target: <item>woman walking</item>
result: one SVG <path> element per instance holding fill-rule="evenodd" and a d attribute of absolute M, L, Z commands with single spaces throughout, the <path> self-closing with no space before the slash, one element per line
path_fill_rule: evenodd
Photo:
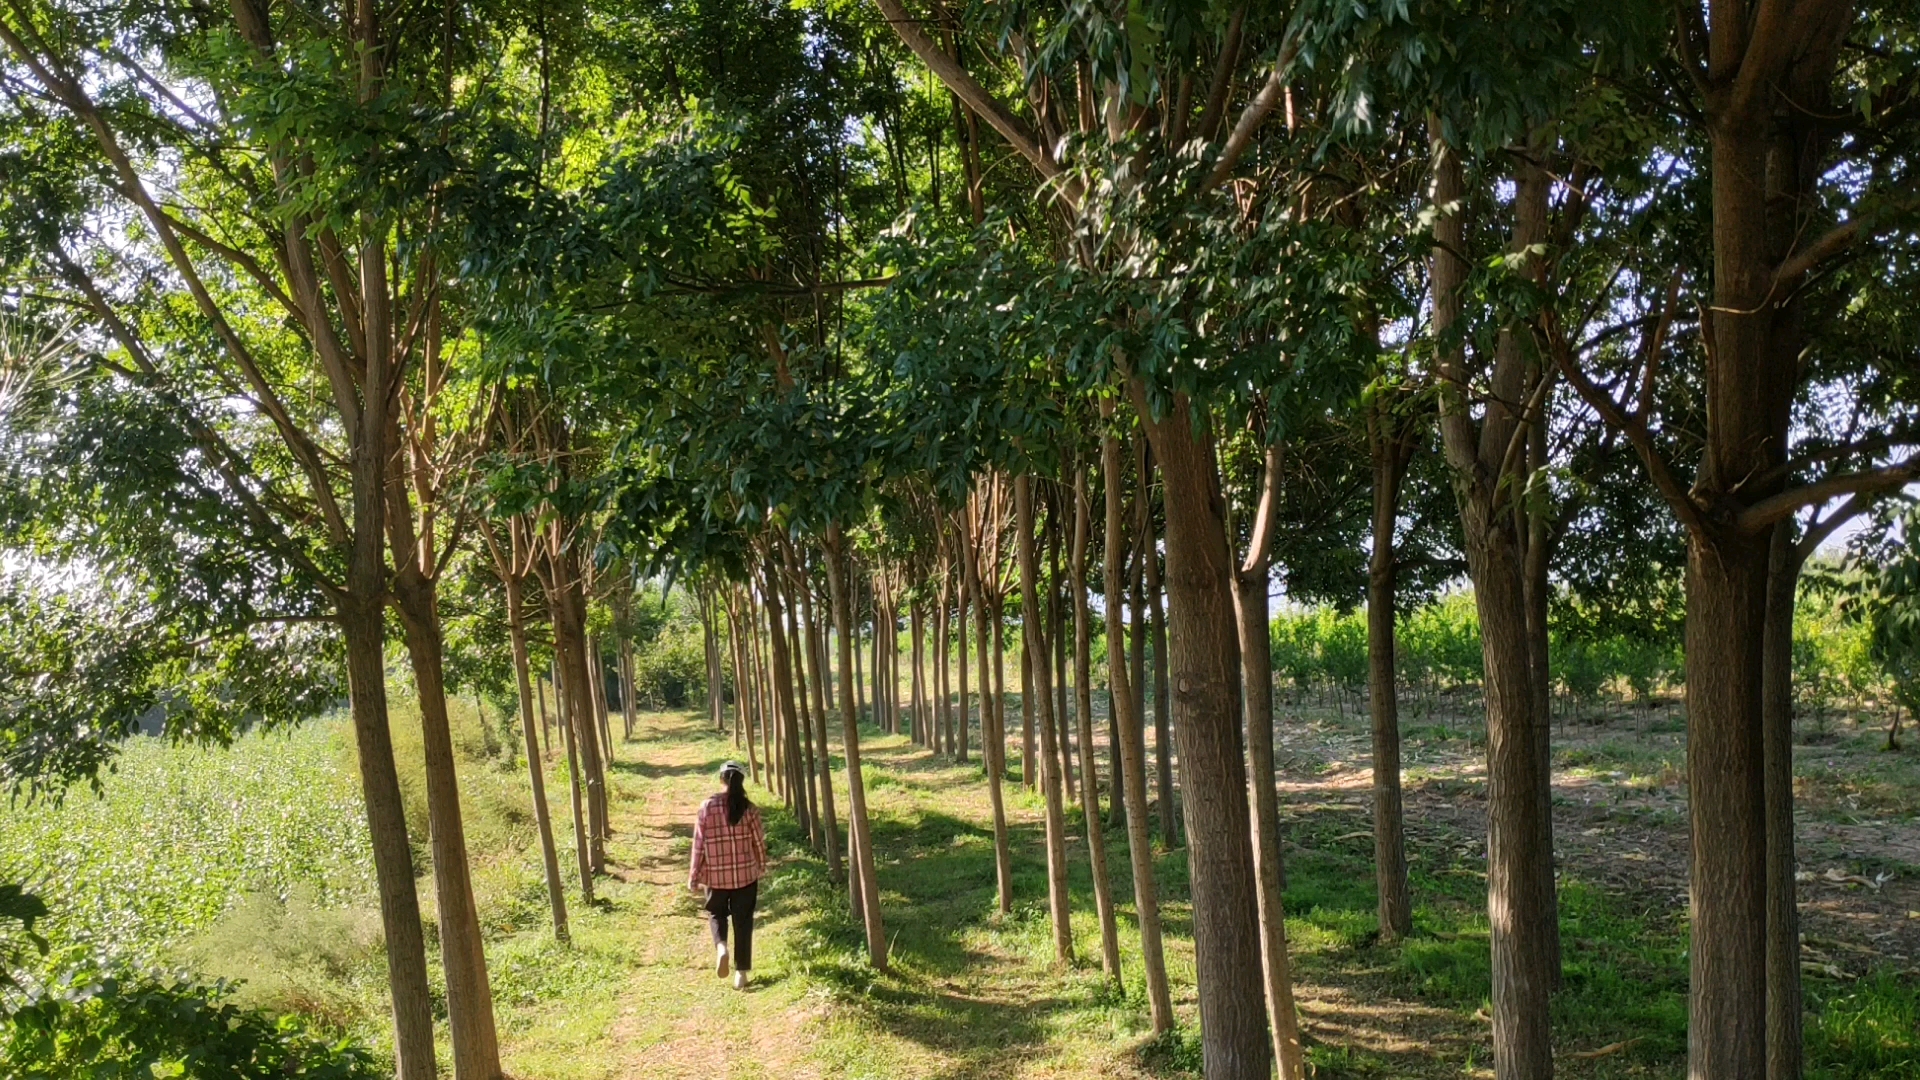
<path fill-rule="evenodd" d="M 762 818 L 745 793 L 745 767 L 730 760 L 719 771 L 725 789 L 706 800 L 698 814 L 693 839 L 689 884 L 692 891 L 706 890 L 705 904 L 716 949 L 715 975 L 724 978 L 732 971 L 736 989 L 746 988 L 752 964 L 752 936 L 758 881 L 765 871 L 767 861 Z M 733 949 L 729 954 L 728 923 L 732 921 Z"/>

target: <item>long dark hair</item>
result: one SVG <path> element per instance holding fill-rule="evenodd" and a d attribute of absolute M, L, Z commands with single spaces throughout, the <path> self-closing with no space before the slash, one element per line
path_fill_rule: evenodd
<path fill-rule="evenodd" d="M 722 770 L 721 776 L 726 786 L 728 825 L 737 825 L 747 811 L 752 805 L 744 789 L 745 778 L 742 770 L 735 767 Z"/>

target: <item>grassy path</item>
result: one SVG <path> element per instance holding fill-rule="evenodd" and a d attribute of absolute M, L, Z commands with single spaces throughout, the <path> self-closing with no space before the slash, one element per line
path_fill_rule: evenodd
<path fill-rule="evenodd" d="M 880 978 L 867 971 L 841 888 L 830 883 L 773 794 L 754 784 L 748 788 L 767 814 L 774 865 L 763 885 L 753 987 L 743 994 L 714 976 L 702 912 L 684 885 L 693 814 L 734 746 L 694 717 L 655 713 L 622 749 L 614 773 L 615 836 L 601 910 L 576 917 L 577 951 L 620 957 L 617 989 L 601 994 L 586 988 L 518 1022 L 507 1037 L 508 1069 L 519 1077 L 1019 1077 L 1145 1075 L 1132 1063 L 1144 1008 L 1102 985 L 1097 968 L 1097 925 L 1081 911 L 1075 926 L 1094 965 L 1055 973 L 1039 902 L 1045 887 L 1038 801 L 1010 793 L 1023 906 L 1006 918 L 994 917 L 990 820 L 978 767 L 946 765 L 901 739 L 869 735 L 869 771 L 888 934 L 894 945 L 894 971 Z M 1190 981 L 1190 954 L 1174 955 L 1175 976 Z"/>

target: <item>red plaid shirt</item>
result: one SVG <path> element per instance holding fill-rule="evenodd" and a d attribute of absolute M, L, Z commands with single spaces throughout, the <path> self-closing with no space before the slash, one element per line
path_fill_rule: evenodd
<path fill-rule="evenodd" d="M 765 871 L 767 860 L 762 820 L 757 808 L 749 807 L 736 825 L 728 823 L 726 793 L 716 793 L 704 803 L 699 813 L 694 831 L 689 881 L 690 885 L 721 889 L 741 888 L 758 880 Z"/>

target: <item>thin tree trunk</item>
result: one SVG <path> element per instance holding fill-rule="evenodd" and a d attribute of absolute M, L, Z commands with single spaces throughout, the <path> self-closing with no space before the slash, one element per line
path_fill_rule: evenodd
<path fill-rule="evenodd" d="M 803 765 L 796 706 L 793 692 L 791 658 L 785 626 L 785 608 L 778 581 L 779 571 L 775 562 L 769 557 L 766 566 L 766 597 L 768 606 L 769 644 L 772 681 L 780 735 L 782 773 L 801 829 L 808 835 L 811 845 L 818 849 L 820 840 L 813 814 L 812 794 Z"/>
<path fill-rule="evenodd" d="M 1033 533 L 1035 521 L 1030 478 L 1023 473 L 1015 478 L 1016 518 L 1020 534 L 1018 546 L 1027 652 L 1037 659 L 1031 666 L 1037 681 L 1032 695 L 1040 711 L 1040 738 L 1042 742 L 1041 781 L 1045 799 L 1045 829 L 1049 884 L 1049 899 L 1056 963 L 1062 966 L 1071 965 L 1073 956 L 1066 860 L 1064 815 L 1059 761 L 1053 744 L 1055 735 L 1052 694 L 1049 682 L 1048 648 L 1038 595 L 1039 577 Z"/>
<path fill-rule="evenodd" d="M 1179 839 L 1180 808 L 1174 772 L 1173 755 L 1172 709 L 1170 696 L 1167 615 L 1163 600 L 1163 585 L 1155 536 L 1149 532 L 1145 563 L 1145 583 L 1150 623 L 1154 701 L 1153 705 L 1156 745 L 1157 785 L 1160 797 L 1162 843 L 1169 849 L 1177 847 Z M 1148 521 L 1151 529 L 1152 518 L 1149 514 Z"/>
<path fill-rule="evenodd" d="M 934 629 L 936 661 L 935 666 L 936 692 L 936 706 L 932 729 L 926 745 L 936 753 L 944 752 L 945 736 L 951 725 L 951 683 L 950 659 L 951 637 L 949 608 L 950 584 L 948 570 L 943 565 L 938 592 L 938 611 Z"/>
<path fill-rule="evenodd" d="M 1035 679 L 1030 644 L 1023 630 L 1021 645 L 1021 709 L 1023 736 L 1027 744 L 1023 766 L 1023 779 L 1030 790 L 1034 790 L 1037 780 L 1034 766 L 1038 759 L 1036 745 L 1038 737 L 1036 726 L 1036 713 L 1033 703 L 1033 687 Z"/>
<path fill-rule="evenodd" d="M 827 708 L 826 687 L 828 682 L 825 645 L 821 625 L 813 620 L 811 586 L 803 578 L 797 586 L 805 629 L 802 637 L 812 664 L 814 713 L 813 736 L 817 749 L 823 823 L 830 880 L 839 881 L 845 871 L 842 866 L 832 782 L 831 761 L 826 714 Z M 798 567 L 804 567 L 804 562 L 796 560 Z"/>
<path fill-rule="evenodd" d="M 1074 628 L 1074 683 L 1077 724 L 1080 737 L 1082 774 L 1079 794 L 1086 828 L 1096 906 L 1101 928 L 1103 973 L 1117 984 L 1121 977 L 1118 939 L 1098 796 L 1097 755 L 1093 752 L 1094 742 L 1091 703 L 1091 625 L 1087 595 L 1087 554 L 1091 529 L 1085 468 L 1076 463 L 1073 478 L 1074 532 L 1070 564 L 1072 572 L 1071 593 Z"/>
<path fill-rule="evenodd" d="M 600 826 L 607 819 L 602 809 L 605 797 L 604 776 L 598 750 L 599 736 L 592 715 L 593 705 L 585 629 L 586 607 L 583 585 L 574 551 L 565 544 L 559 521 L 550 524 L 548 560 L 552 581 L 547 591 L 552 619 L 556 653 L 563 680 L 560 689 L 567 695 L 567 714 L 573 730 L 572 751 L 576 756 L 584 796 L 588 863 L 592 873 L 603 872 L 605 860 L 605 835 Z"/>
<path fill-rule="evenodd" d="M 888 969 L 888 949 L 878 897 L 877 878 L 860 755 L 860 741 L 851 680 L 843 680 L 840 689 L 840 705 L 849 788 L 850 844 L 853 865 L 850 877 L 860 882 L 860 911 L 869 951 L 870 962 L 878 971 Z M 839 526 L 829 528 L 826 551 L 829 588 L 835 622 L 839 630 L 840 666 L 843 673 L 852 666 L 852 611 Z"/>
<path fill-rule="evenodd" d="M 971 525 L 963 519 L 959 532 L 963 568 L 962 583 L 963 595 L 975 596 L 975 638 L 978 645 L 978 671 L 981 693 L 980 706 L 984 763 L 987 773 L 993 825 L 998 909 L 1001 913 L 1010 913 L 1012 894 L 1010 846 L 1004 804 L 1004 738 L 997 733 L 990 700 L 991 671 L 986 643 L 988 634 L 988 608 L 984 600 L 984 588 L 979 572 L 979 538 L 971 536 Z"/>
<path fill-rule="evenodd" d="M 1128 813 L 1126 826 L 1147 993 L 1154 1032 L 1159 1034 L 1172 1029 L 1173 1016 L 1166 971 L 1148 822 L 1145 812 Z M 1109 682 L 1115 697 L 1115 716 L 1132 717 L 1135 712 L 1134 684 L 1129 680 L 1120 611 L 1121 575 L 1119 537 L 1122 529 L 1120 448 L 1117 437 L 1107 433 L 1102 441 L 1102 466 L 1106 492 L 1104 584 L 1107 597 L 1106 620 L 1108 643 Z M 1133 808 L 1146 806 L 1144 729 L 1134 723 L 1121 723 L 1117 728 L 1121 743 L 1125 802 Z"/>
<path fill-rule="evenodd" d="M 509 525 L 515 530 L 507 551 L 499 551 L 490 532 L 486 538 L 495 558 L 505 590 L 510 645 L 514 667 L 524 739 L 528 756 L 530 788 L 556 940 L 565 943 L 569 941 L 568 916 L 545 788 L 544 766 L 535 725 L 533 695 L 523 596 L 523 578 L 519 572 L 521 553 L 517 526 Z"/>
<path fill-rule="evenodd" d="M 967 566 L 966 542 L 964 538 L 960 541 L 962 569 L 959 576 L 957 617 L 955 627 L 957 639 L 958 706 L 956 722 L 950 736 L 948 750 L 958 761 L 965 762 L 966 736 L 969 720 L 969 702 L 968 679 L 969 675 L 968 620 L 971 597 L 968 583 L 973 571 Z M 957 531 L 964 533 L 966 526 L 963 521 Z"/>
<path fill-rule="evenodd" d="M 1271 651 L 1271 631 L 1268 619 L 1269 557 L 1278 492 L 1280 460 L 1277 449 L 1266 447 L 1261 492 L 1246 558 L 1233 578 L 1252 803 L 1252 835 L 1266 1000 L 1273 1052 L 1282 1080 L 1304 1080 L 1305 1068 L 1300 1043 L 1285 925 L 1281 852 L 1274 768 Z"/>
<path fill-rule="evenodd" d="M 568 765 L 570 803 L 575 845 L 577 868 L 580 878 L 583 902 L 590 906 L 594 903 L 594 893 L 589 834 L 582 777 L 572 701 L 563 676 L 555 681 L 555 696 L 558 721 Z M 558 660 L 556 651 L 556 674 L 558 670 Z"/>
<path fill-rule="evenodd" d="M 540 678 L 536 679 L 534 684 L 538 699 L 541 728 L 543 755 L 550 758 L 552 752 L 551 743 L 551 719 L 547 705 L 545 688 L 547 679 L 544 675 Z"/>
<path fill-rule="evenodd" d="M 920 742 L 929 703 L 926 681 L 925 632 L 925 603 L 917 598 L 911 602 L 910 612 L 911 626 L 912 708 L 908 725 L 911 741 Z"/>
<path fill-rule="evenodd" d="M 1187 787 L 1184 802 L 1191 883 L 1197 988 L 1203 1017 L 1203 1058 L 1207 1080 L 1266 1080 L 1272 1070 L 1260 966 L 1246 962 L 1260 950 L 1259 918 L 1242 739 L 1238 634 L 1232 601 L 1232 564 L 1209 431 L 1193 429 L 1196 407 L 1184 394 L 1175 394 L 1166 418 L 1153 419 L 1143 384 L 1134 379 L 1129 389 L 1160 464 L 1166 499 L 1169 617 L 1177 623 L 1168 635 L 1170 679 L 1177 680 L 1182 773 L 1207 780 Z"/>
<path fill-rule="evenodd" d="M 817 851 L 825 851 L 826 840 L 823 834 L 822 796 L 817 783 L 818 775 L 811 735 L 811 719 L 808 708 L 803 641 L 798 632 L 798 601 L 787 593 L 787 584 L 783 580 L 772 590 L 783 602 L 782 625 L 774 643 L 776 680 L 787 707 L 788 744 L 791 751 L 791 774 L 807 809 L 807 830 L 811 845 Z M 769 576 L 779 575 L 776 564 L 769 562 Z"/>
<path fill-rule="evenodd" d="M 1378 924 L 1383 940 L 1394 941 L 1411 933 L 1411 903 L 1405 854 L 1395 650 L 1397 563 L 1395 535 L 1400 493 L 1413 442 L 1390 429 L 1396 423 L 1383 404 L 1369 406 L 1369 438 L 1373 472 L 1372 538 L 1368 580 L 1369 698 L 1372 726 L 1373 780 L 1373 812 Z"/>
<path fill-rule="evenodd" d="M 1003 788 L 1006 771 L 1005 749 L 1006 745 L 1004 666 L 1004 619 L 998 613 L 1002 611 L 1001 598 L 996 595 L 994 605 L 995 617 L 993 621 L 993 695 L 994 735 L 991 745 L 993 755 L 989 767 L 993 775 L 990 797 L 994 812 L 995 834 L 996 879 L 999 884 L 998 891 L 999 910 L 1004 914 L 1011 912 L 1012 900 L 1010 842 L 1006 825 Z"/>
<path fill-rule="evenodd" d="M 1048 500 L 1048 539 L 1050 570 L 1048 581 L 1047 630 L 1051 658 L 1050 685 L 1054 693 L 1047 719 L 1052 728 L 1064 797 L 1068 803 L 1077 801 L 1069 720 L 1065 585 L 1062 564 L 1062 550 L 1065 539 L 1064 512 L 1057 501 Z"/>
<path fill-rule="evenodd" d="M 1550 673 L 1549 600 L 1551 594 L 1548 508 L 1544 497 L 1527 497 L 1520 500 L 1518 527 L 1524 534 L 1522 566 L 1531 675 L 1533 743 L 1537 759 L 1539 816 L 1545 828 L 1547 851 L 1553 852 L 1551 677 Z M 1526 485 L 1544 484 L 1549 465 L 1546 423 L 1531 423 L 1527 433 Z M 1561 944 L 1557 916 L 1542 928 L 1546 936 L 1544 968 L 1551 988 L 1556 991 L 1562 986 Z M 1536 360 L 1525 400 L 1534 400 L 1538 380 L 1549 377 Z"/>

